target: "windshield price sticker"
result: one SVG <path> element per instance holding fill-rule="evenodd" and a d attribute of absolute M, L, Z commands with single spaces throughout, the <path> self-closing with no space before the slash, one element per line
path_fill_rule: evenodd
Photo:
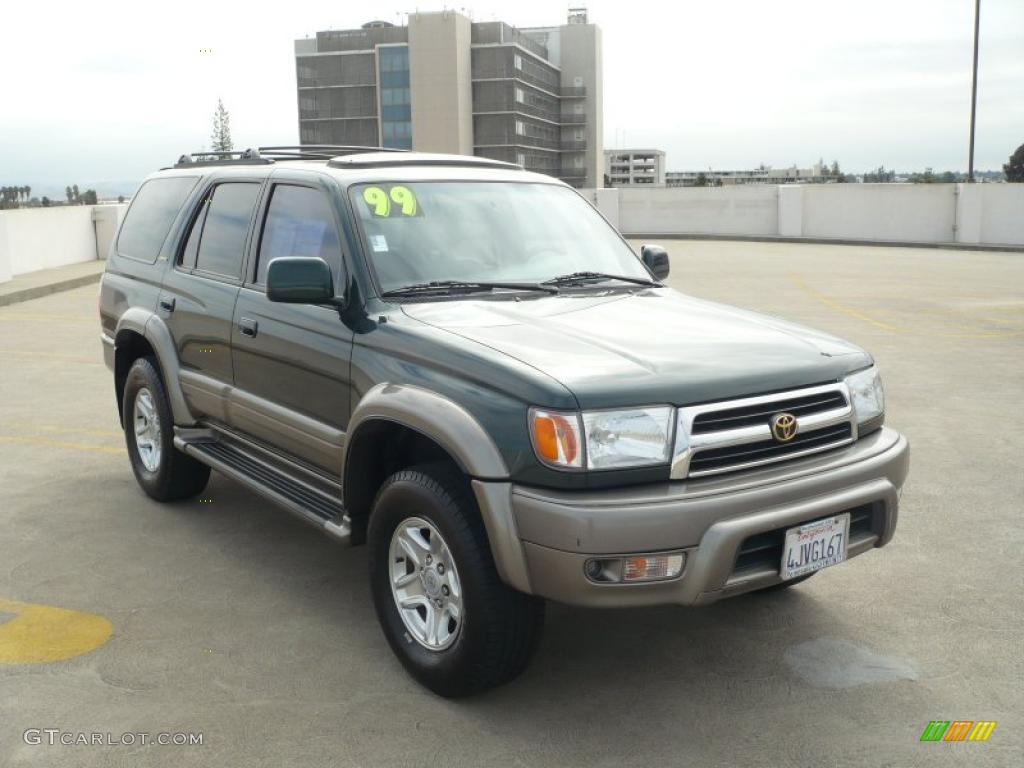
<path fill-rule="evenodd" d="M 423 215 L 416 197 L 412 190 L 408 187 L 403 185 L 394 185 L 389 187 L 373 186 L 365 188 L 361 194 L 368 207 L 370 212 L 374 217 L 382 218 L 399 217 L 414 217 Z"/>

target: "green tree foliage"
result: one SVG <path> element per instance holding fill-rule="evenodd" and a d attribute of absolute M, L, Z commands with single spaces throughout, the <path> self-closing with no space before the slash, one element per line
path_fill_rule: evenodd
<path fill-rule="evenodd" d="M 212 151 L 221 152 L 227 152 L 233 150 L 233 144 L 230 129 L 230 118 L 229 114 L 225 108 L 221 99 L 218 99 L 217 109 L 216 109 L 213 120 L 213 127 L 211 135 L 211 147 Z"/>
<path fill-rule="evenodd" d="M 702 172 L 697 175 L 694 186 L 701 187 L 705 187 L 709 185 L 708 179 L 706 175 Z"/>
<path fill-rule="evenodd" d="M 1024 144 L 1021 144 L 1010 157 L 1008 162 L 1002 166 L 1006 177 L 1007 182 L 1020 183 L 1024 183 Z"/>
<path fill-rule="evenodd" d="M 51 205 L 51 201 L 49 197 L 45 196 L 43 196 L 41 201 L 42 207 L 50 207 Z"/>
<path fill-rule="evenodd" d="M 65 192 L 67 201 L 70 205 L 74 198 L 71 186 L 66 186 Z"/>
<path fill-rule="evenodd" d="M 82 194 L 81 199 L 81 203 L 88 205 L 95 205 L 98 203 L 98 199 L 96 191 L 92 189 L 88 189 Z"/>
<path fill-rule="evenodd" d="M 884 165 L 880 165 L 877 169 L 865 173 L 862 180 L 866 183 L 891 183 L 895 181 L 896 174 L 894 170 L 889 170 L 885 169 Z"/>

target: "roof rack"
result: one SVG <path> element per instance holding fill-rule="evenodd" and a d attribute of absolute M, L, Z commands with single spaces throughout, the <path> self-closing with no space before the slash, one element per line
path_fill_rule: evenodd
<path fill-rule="evenodd" d="M 280 160 L 329 160 L 338 156 L 365 153 L 399 153 L 407 150 L 378 147 L 347 145 L 289 145 L 287 146 L 262 146 L 257 149 L 250 148 L 239 151 L 202 151 L 181 155 L 173 167 L 177 168 L 221 165 L 270 164 Z"/>
<path fill-rule="evenodd" d="M 520 165 L 484 157 L 434 153 L 412 153 L 406 157 L 392 157 L 385 153 L 367 152 L 334 157 L 328 161 L 328 167 L 349 169 L 383 167 L 398 165 L 407 166 L 446 166 L 511 169 L 522 169 Z"/>

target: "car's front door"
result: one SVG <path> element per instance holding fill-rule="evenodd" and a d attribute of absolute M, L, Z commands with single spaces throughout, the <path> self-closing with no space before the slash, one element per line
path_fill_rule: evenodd
<path fill-rule="evenodd" d="M 337 308 L 329 305 L 282 304 L 268 301 L 265 289 L 267 266 L 273 258 L 293 256 L 322 257 L 330 266 L 338 293 L 344 288 L 346 271 L 339 226 L 330 181 L 318 174 L 283 170 L 274 173 L 256 226 L 257 249 L 236 302 L 232 330 L 232 346 L 235 386 L 230 395 L 229 408 L 233 427 L 280 451 L 340 478 L 341 454 L 350 412 L 350 364 L 354 333 L 344 324 Z"/>
<path fill-rule="evenodd" d="M 197 417 L 227 423 L 226 394 L 234 381 L 230 346 L 232 318 L 235 302 L 241 283 L 246 250 L 261 183 L 254 179 L 243 181 L 215 182 L 204 189 L 190 220 L 189 229 L 165 276 L 158 302 L 158 311 L 169 327 L 177 348 L 182 389 L 190 409 Z"/>

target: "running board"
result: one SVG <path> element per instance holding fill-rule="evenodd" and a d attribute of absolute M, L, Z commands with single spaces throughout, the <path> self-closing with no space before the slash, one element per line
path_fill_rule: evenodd
<path fill-rule="evenodd" d="M 183 430 L 175 435 L 174 444 L 177 449 L 244 485 L 281 506 L 301 519 L 319 528 L 337 540 L 349 543 L 351 536 L 350 520 L 339 500 L 267 461 L 252 452 L 218 439 L 209 433 L 189 434 Z"/>

